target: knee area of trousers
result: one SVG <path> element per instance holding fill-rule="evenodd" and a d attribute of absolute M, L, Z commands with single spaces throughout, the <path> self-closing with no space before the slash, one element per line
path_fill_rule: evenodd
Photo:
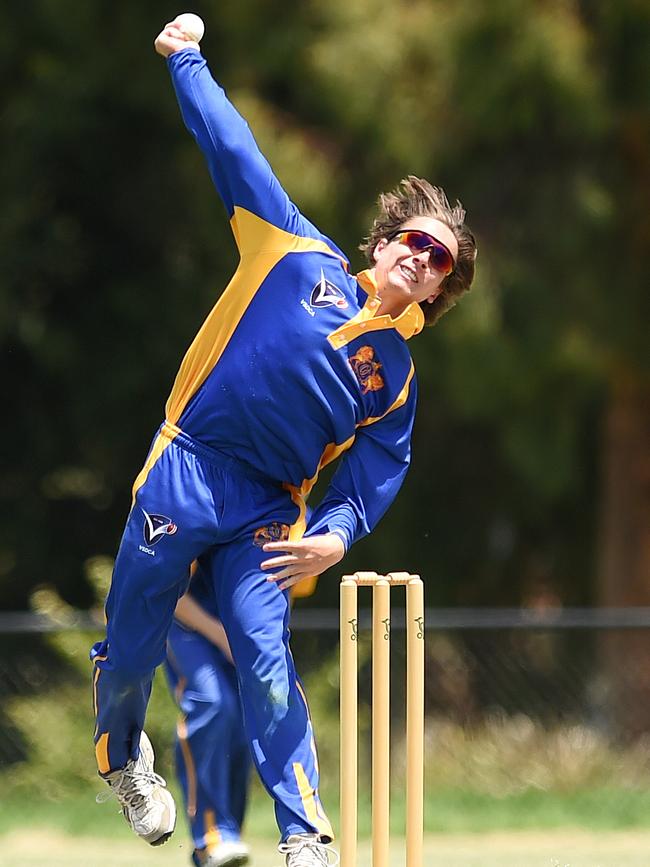
<path fill-rule="evenodd" d="M 271 714 L 274 719 L 279 720 L 284 718 L 288 712 L 289 704 L 289 686 L 285 678 L 276 677 L 256 681 L 254 687 L 254 691 L 259 700 L 267 709 Z"/>
<path fill-rule="evenodd" d="M 226 709 L 220 697 L 216 696 L 209 697 L 204 695 L 200 696 L 193 695 L 191 698 L 184 698 L 180 703 L 180 707 L 187 720 L 196 720 L 204 723 L 208 722 L 225 713 Z"/>

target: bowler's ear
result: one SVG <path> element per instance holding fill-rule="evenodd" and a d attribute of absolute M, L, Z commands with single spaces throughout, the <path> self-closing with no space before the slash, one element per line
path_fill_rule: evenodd
<path fill-rule="evenodd" d="M 381 238 L 378 242 L 375 247 L 372 254 L 374 260 L 377 261 L 383 249 L 387 246 L 388 242 L 385 238 Z"/>
<path fill-rule="evenodd" d="M 442 283 L 436 290 L 436 291 L 429 296 L 426 300 L 430 304 L 434 302 L 436 298 L 440 296 L 444 290 Z"/>

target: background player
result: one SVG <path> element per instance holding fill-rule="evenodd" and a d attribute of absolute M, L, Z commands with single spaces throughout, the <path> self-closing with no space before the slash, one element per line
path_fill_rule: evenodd
<path fill-rule="evenodd" d="M 185 809 L 194 846 L 192 858 L 195 867 L 237 867 L 249 862 L 249 849 L 240 837 L 245 813 L 251 761 L 243 721 L 236 675 L 225 631 L 218 617 L 214 597 L 199 567 L 193 574 L 188 591 L 178 602 L 167 642 L 166 672 L 170 688 L 182 712 L 176 731 L 176 770 L 183 794 Z"/>
<path fill-rule="evenodd" d="M 192 859 L 195 867 L 238 867 L 249 862 L 249 849 L 240 837 L 245 813 L 250 765 L 249 749 L 245 736 L 235 669 L 226 634 L 218 616 L 211 586 L 197 563 L 187 592 L 178 602 L 173 623 L 168 636 L 165 667 L 171 691 L 183 714 L 176 732 L 176 766 L 194 846 Z M 316 578 L 300 582 L 292 588 L 292 599 L 311 595 L 316 585 Z"/>

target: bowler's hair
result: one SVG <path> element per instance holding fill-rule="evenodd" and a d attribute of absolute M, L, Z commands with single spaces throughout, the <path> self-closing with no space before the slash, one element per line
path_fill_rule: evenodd
<path fill-rule="evenodd" d="M 464 222 L 466 213 L 459 200 L 452 208 L 442 188 L 433 186 L 426 180 L 410 175 L 401 181 L 397 189 L 391 192 L 381 194 L 378 199 L 379 211 L 368 236 L 359 248 L 365 255 L 370 265 L 374 265 L 373 253 L 378 243 L 407 224 L 410 218 L 418 216 L 432 217 L 447 225 L 455 235 L 458 245 L 458 258 L 454 270 L 442 283 L 442 291 L 432 303 L 421 302 L 426 324 L 432 326 L 449 310 L 455 305 L 459 297 L 470 289 L 474 276 L 477 250 L 474 236 Z"/>

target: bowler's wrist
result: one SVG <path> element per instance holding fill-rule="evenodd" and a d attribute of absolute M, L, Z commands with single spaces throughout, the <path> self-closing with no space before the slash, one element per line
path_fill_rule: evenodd
<path fill-rule="evenodd" d="M 341 541 L 344 554 L 347 553 L 348 547 L 348 542 L 347 535 L 344 530 L 338 528 L 334 528 L 329 531 L 329 535 L 336 536 Z"/>

